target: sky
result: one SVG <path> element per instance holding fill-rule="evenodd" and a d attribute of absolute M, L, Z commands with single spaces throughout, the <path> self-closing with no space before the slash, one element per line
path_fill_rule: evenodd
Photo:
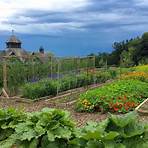
<path fill-rule="evenodd" d="M 15 35 L 21 40 L 23 44 L 23 48 L 28 51 L 37 51 L 41 45 L 43 46 L 46 52 L 51 52 L 58 56 L 82 56 L 87 55 L 91 53 L 106 52 L 110 52 L 113 50 L 112 47 L 113 42 L 118 41 L 129 39 L 133 37 L 140 36 L 147 31 L 148 25 L 148 0 L 0 0 L 0 50 L 5 49 L 5 43 L 11 34 L 11 30 L 15 30 Z"/>

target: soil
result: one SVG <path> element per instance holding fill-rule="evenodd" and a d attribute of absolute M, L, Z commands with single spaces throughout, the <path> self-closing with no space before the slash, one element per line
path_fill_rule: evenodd
<path fill-rule="evenodd" d="M 52 108 L 56 108 L 61 109 L 68 110 L 71 114 L 72 119 L 77 123 L 77 126 L 82 126 L 86 124 L 87 122 L 92 121 L 101 121 L 107 118 L 108 114 L 96 113 L 79 113 L 75 111 L 74 106 L 74 102 L 70 104 L 71 103 L 63 103 L 56 101 L 55 102 L 53 101 L 42 100 L 34 102 L 22 102 L 18 99 L 14 99 L 0 98 L 0 108 L 6 108 L 11 107 L 23 110 L 28 112 L 39 111 L 43 108 L 47 107 Z M 148 116 L 146 116 L 140 115 L 139 119 L 140 119 L 141 121 L 148 122 Z"/>
<path fill-rule="evenodd" d="M 50 103 L 49 101 L 41 100 L 40 101 L 27 103 L 28 102 L 19 102 L 18 99 L 13 99 L 1 98 L 0 101 L 0 108 L 6 108 L 11 107 L 23 110 L 28 112 L 39 111 L 43 108 L 47 107 L 52 108 L 56 108 L 61 109 L 68 110 L 71 114 L 72 119 L 77 123 L 77 126 L 82 126 L 87 123 L 85 122 L 92 121 L 99 121 L 103 120 L 107 118 L 107 114 L 95 113 L 81 113 L 75 112 L 74 108 L 74 104 L 68 105 L 70 104 L 64 104 L 52 103 L 54 102 Z"/>

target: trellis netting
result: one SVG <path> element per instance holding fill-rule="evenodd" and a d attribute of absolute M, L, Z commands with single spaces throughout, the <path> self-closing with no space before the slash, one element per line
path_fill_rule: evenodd
<path fill-rule="evenodd" d="M 24 84 L 29 83 L 35 83 L 44 79 L 57 81 L 59 84 L 57 88 L 57 94 L 62 91 L 62 84 L 65 82 L 64 79 L 71 79 L 71 81 L 67 81 L 70 83 L 66 85 L 67 89 L 71 89 L 79 87 L 81 87 L 81 83 L 78 78 L 82 75 L 88 76 L 89 71 L 94 71 L 95 67 L 95 57 L 93 56 L 81 57 L 62 57 L 46 56 L 42 57 L 32 56 L 26 58 L 26 57 L 22 58 L 13 56 L 13 57 L 8 56 L 10 57 L 3 57 L 2 63 L 1 61 L 0 64 L 0 88 L 2 88 L 6 89 L 9 95 L 19 95 L 21 92 L 21 88 Z M 93 79 L 91 76 L 95 84 L 95 75 L 93 75 Z M 88 84 L 86 83 L 85 85 L 89 85 L 89 81 L 88 79 Z M 87 78 L 90 79 L 90 77 Z"/>

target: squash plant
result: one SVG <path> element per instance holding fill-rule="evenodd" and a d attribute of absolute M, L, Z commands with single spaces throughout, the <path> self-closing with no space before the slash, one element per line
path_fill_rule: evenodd
<path fill-rule="evenodd" d="M 75 126 L 74 122 L 70 118 L 70 114 L 66 111 L 54 109 L 45 108 L 38 112 L 26 113 L 18 110 L 12 109 L 0 110 L 0 146 L 3 148 L 13 148 L 11 147 L 20 148 L 79 148 L 96 148 L 100 147 L 105 148 L 117 147 L 122 148 L 147 148 L 148 142 L 148 124 L 142 123 L 138 121 L 137 115 L 135 112 L 131 112 L 125 115 L 121 116 L 114 115 L 110 114 L 108 118 L 103 121 L 98 123 L 94 122 L 90 122 L 83 127 L 79 128 Z"/>

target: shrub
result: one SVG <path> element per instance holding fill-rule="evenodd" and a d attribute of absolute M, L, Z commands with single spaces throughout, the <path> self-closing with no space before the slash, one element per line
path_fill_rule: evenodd
<path fill-rule="evenodd" d="M 148 87 L 147 83 L 136 80 L 123 80 L 119 81 L 119 80 L 112 83 L 113 84 L 108 84 L 99 88 L 93 90 L 89 90 L 86 92 L 81 94 L 76 106 L 77 111 L 86 111 L 90 112 L 97 111 L 103 111 L 122 112 L 127 112 L 134 109 L 140 103 L 147 97 L 148 97 Z"/>

